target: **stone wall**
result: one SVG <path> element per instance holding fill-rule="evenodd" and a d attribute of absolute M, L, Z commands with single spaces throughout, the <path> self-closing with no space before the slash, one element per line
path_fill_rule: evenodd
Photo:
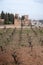
<path fill-rule="evenodd" d="M 24 15 L 24 18 L 26 19 L 22 20 L 21 19 L 19 16 L 17 16 L 17 14 L 15 15 L 19 18 L 14 18 L 14 22 L 15 28 L 17 26 L 21 26 L 21 21 L 23 26 L 27 26 L 31 24 L 31 20 L 28 19 L 28 15 Z"/>
<path fill-rule="evenodd" d="M 21 26 L 21 20 L 17 19 L 15 19 L 14 22 L 14 26 Z"/>
<path fill-rule="evenodd" d="M 0 25 L 3 25 L 4 23 L 4 19 L 0 19 Z"/>

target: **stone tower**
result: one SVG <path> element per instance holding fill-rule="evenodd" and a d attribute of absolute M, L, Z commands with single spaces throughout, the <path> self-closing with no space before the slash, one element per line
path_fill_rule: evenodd
<path fill-rule="evenodd" d="M 19 17 L 19 14 L 15 14 L 14 23 L 15 27 L 20 26 L 21 26 L 21 21 Z"/>

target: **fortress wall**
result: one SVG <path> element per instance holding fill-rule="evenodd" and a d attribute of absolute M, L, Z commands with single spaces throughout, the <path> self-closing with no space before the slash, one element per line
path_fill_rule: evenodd
<path fill-rule="evenodd" d="M 15 19 L 14 24 L 16 26 L 21 26 L 21 20 L 17 19 Z"/>
<path fill-rule="evenodd" d="M 21 21 L 23 25 L 23 26 L 27 26 L 30 25 L 31 21 L 28 19 L 28 15 L 24 15 L 25 20 L 24 18 L 24 20 L 20 20 L 22 19 L 18 17 L 20 16 L 16 14 L 15 17 L 17 18 L 14 18 L 14 26 L 17 27 L 17 26 L 21 26 Z"/>

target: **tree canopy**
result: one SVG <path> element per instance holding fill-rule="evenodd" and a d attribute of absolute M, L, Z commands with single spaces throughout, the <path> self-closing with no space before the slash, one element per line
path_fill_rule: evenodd
<path fill-rule="evenodd" d="M 4 11 L 2 11 L 1 14 L 1 19 L 2 19 L 6 20 L 4 22 L 4 24 L 13 24 L 14 22 L 14 15 L 9 13 L 4 13 Z"/>

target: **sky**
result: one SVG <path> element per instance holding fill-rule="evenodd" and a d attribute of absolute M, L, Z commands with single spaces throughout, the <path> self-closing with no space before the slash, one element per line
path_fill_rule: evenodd
<path fill-rule="evenodd" d="M 32 19 L 43 19 L 43 0 L 0 0 L 0 14 L 2 10 L 5 12 L 7 12 L 15 14 L 16 13 L 20 15 L 29 15 L 29 18 Z"/>

